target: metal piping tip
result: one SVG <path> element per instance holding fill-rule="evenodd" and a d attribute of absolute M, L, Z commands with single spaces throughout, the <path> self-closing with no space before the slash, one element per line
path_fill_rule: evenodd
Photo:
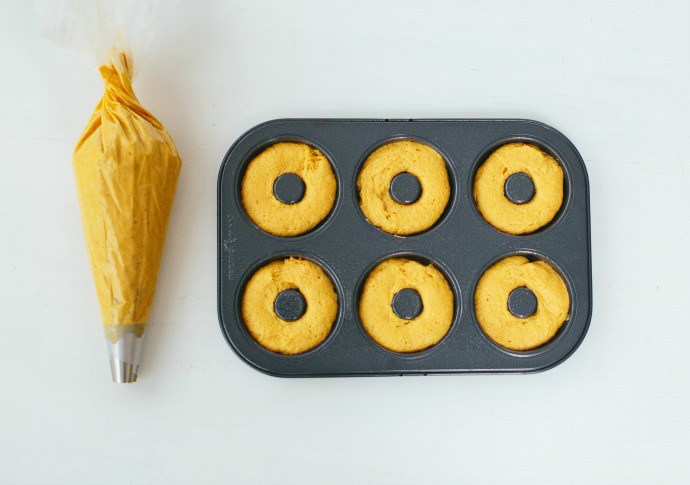
<path fill-rule="evenodd" d="M 138 366 L 118 359 L 111 359 L 110 362 L 111 371 L 113 382 L 118 383 L 132 383 L 136 382 L 137 378 Z"/>
<path fill-rule="evenodd" d="M 106 344 L 108 351 L 113 382 L 118 383 L 134 383 L 137 379 L 144 337 L 143 329 L 143 325 L 116 325 L 106 329 Z"/>

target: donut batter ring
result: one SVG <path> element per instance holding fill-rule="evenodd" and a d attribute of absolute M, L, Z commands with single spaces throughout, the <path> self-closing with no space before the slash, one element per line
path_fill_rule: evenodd
<path fill-rule="evenodd" d="M 242 314 L 245 325 L 252 337 L 262 346 L 269 350 L 285 354 L 299 354 L 312 349 L 324 341 L 329 334 L 337 315 L 338 301 L 332 282 L 323 269 L 314 263 L 303 259 L 290 258 L 285 260 L 271 262 L 256 271 L 246 285 L 242 299 Z M 299 319 L 290 322 L 282 320 L 275 314 L 274 301 L 279 293 L 289 289 L 298 289 L 306 301 L 306 311 Z"/>
<path fill-rule="evenodd" d="M 364 328 L 371 338 L 386 349 L 403 353 L 420 351 L 436 344 L 446 335 L 452 323 L 454 311 L 454 296 L 449 284 L 441 272 L 432 265 L 424 265 L 416 261 L 404 258 L 394 258 L 383 262 L 373 269 L 365 282 L 359 304 L 360 319 Z M 403 320 L 394 313 L 390 303 L 397 292 L 407 288 L 415 289 L 421 297 L 423 305 L 422 311 L 414 320 Z"/>
<path fill-rule="evenodd" d="M 492 341 L 507 349 L 520 351 L 533 349 L 549 342 L 568 318 L 570 303 L 569 293 L 563 280 L 549 264 L 543 261 L 530 262 L 524 256 L 510 256 L 496 263 L 487 270 L 479 281 L 475 295 L 475 314 L 481 328 Z M 510 313 L 507 303 L 510 294 L 514 289 L 525 286 L 532 291 L 538 300 L 536 313 L 527 318 L 519 318 Z"/>
<path fill-rule="evenodd" d="M 563 170 L 557 161 L 534 146 L 523 143 L 509 143 L 495 150 L 479 168 L 475 177 L 474 188 L 474 198 L 479 211 L 487 222 L 497 229 L 506 233 L 516 235 L 534 232 L 550 222 L 561 207 L 563 200 Z M 524 173 L 531 178 L 535 188 L 535 195 L 529 202 L 522 204 L 515 204 L 505 196 L 504 187 L 507 178 L 516 173 Z"/>
<path fill-rule="evenodd" d="M 314 228 L 329 214 L 334 205 L 336 194 L 336 179 L 330 163 L 321 151 L 304 143 L 280 142 L 269 147 L 256 156 L 248 165 L 243 178 L 241 191 L 243 206 L 248 216 L 258 227 L 271 234 L 279 236 L 298 236 Z M 303 199 L 293 204 L 284 204 L 275 197 L 273 190 L 276 179 L 286 173 L 296 174 L 302 179 L 306 187 Z"/>
<path fill-rule="evenodd" d="M 357 183 L 360 199 L 360 207 L 366 218 L 374 225 L 387 233 L 402 236 L 415 234 L 426 230 L 433 226 L 445 210 L 450 196 L 450 185 L 444 159 L 434 149 L 422 143 L 407 140 L 388 143 L 374 151 L 366 160 L 358 176 Z M 389 193 L 389 187 L 392 179 L 397 175 L 406 171 L 419 179 L 422 190 L 420 198 L 414 203 L 407 205 L 396 202 Z"/>

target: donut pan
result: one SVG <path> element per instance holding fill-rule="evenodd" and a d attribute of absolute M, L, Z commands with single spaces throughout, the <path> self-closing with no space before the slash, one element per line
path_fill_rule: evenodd
<path fill-rule="evenodd" d="M 346 119 L 285 119 L 266 122 L 249 130 L 236 141 L 224 157 L 218 177 L 218 311 L 222 332 L 233 350 L 249 365 L 275 376 L 325 376 L 416 375 L 457 373 L 526 373 L 546 370 L 566 360 L 577 348 L 587 332 L 592 308 L 589 191 L 586 169 L 578 151 L 564 135 L 540 122 L 515 119 L 377 120 Z M 328 338 L 318 347 L 301 355 L 290 356 L 269 352 L 254 341 L 242 322 L 241 301 L 244 285 L 255 270 L 270 261 L 292 256 L 308 259 L 320 265 L 331 278 L 339 298 L 339 313 Z M 388 351 L 373 341 L 359 323 L 358 300 L 365 278 L 375 265 L 392 256 L 403 256 L 434 264 L 445 275 L 455 294 L 454 320 L 447 335 L 436 345 L 418 353 L 402 354 Z M 244 211 L 240 198 L 241 178 L 248 162 L 265 148 L 279 141 L 299 141 L 320 149 L 330 160 L 338 183 L 336 201 L 330 215 L 314 230 L 299 237 L 275 237 L 254 226 Z M 359 169 L 371 151 L 388 142 L 407 138 L 428 144 L 445 158 L 451 183 L 451 195 L 446 210 L 435 226 L 423 233 L 406 237 L 390 236 L 369 223 L 359 208 L 356 180 Z M 538 349 L 523 352 L 509 351 L 495 344 L 482 332 L 474 313 L 474 294 L 479 278 L 490 265 L 507 256 L 519 254 L 549 262 L 562 276 L 568 288 L 571 302 L 569 318 L 553 339 Z M 515 140 L 532 144 L 554 157 L 564 169 L 564 198 L 562 207 L 551 223 L 535 233 L 521 236 L 508 235 L 495 229 L 482 218 L 472 196 L 475 171 L 494 149 Z"/>

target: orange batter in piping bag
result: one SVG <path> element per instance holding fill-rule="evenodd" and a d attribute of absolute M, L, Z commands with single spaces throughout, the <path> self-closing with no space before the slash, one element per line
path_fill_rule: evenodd
<path fill-rule="evenodd" d="M 104 82 L 105 90 L 74 150 L 73 163 L 85 237 L 104 327 L 113 380 L 117 382 L 135 382 L 137 377 L 145 328 L 153 301 L 168 223 L 181 165 L 181 161 L 171 137 L 161 123 L 141 105 L 132 88 L 132 78 L 157 28 L 164 6 L 160 0 L 34 0 L 43 21 L 43 34 L 50 39 L 83 55 L 98 69 Z"/>
<path fill-rule="evenodd" d="M 84 231 L 109 351 L 112 375 L 115 382 L 132 382 L 136 381 L 145 327 L 152 303 L 169 219 L 181 165 L 181 160 L 170 136 L 161 123 L 140 104 L 131 87 L 132 59 L 122 51 L 111 56 L 112 62 L 99 68 L 105 84 L 105 91 L 75 148 L 73 162 Z"/>

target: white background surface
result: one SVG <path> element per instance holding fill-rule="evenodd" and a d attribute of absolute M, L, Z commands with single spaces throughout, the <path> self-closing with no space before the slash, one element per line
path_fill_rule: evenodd
<path fill-rule="evenodd" d="M 84 245 L 71 164 L 71 151 L 103 89 L 98 75 L 83 59 L 44 40 L 30 2 L 6 1 L 0 5 L 0 219 L 0 483 L 462 483 L 681 483 L 690 481 L 690 277 L 688 212 L 690 208 L 690 8 L 685 1 L 590 2 L 322 1 L 178 2 L 160 27 L 134 87 L 143 103 L 164 122 L 174 138 L 184 161 L 139 380 L 130 386 L 111 384 L 96 298 Z M 234 140 L 254 124 L 277 117 L 522 117 L 540 120 L 564 132 L 582 152 L 590 175 L 595 306 L 589 334 L 573 357 L 557 369 L 535 375 L 286 380 L 265 376 L 242 363 L 223 341 L 216 316 L 216 174 L 223 155 Z"/>

